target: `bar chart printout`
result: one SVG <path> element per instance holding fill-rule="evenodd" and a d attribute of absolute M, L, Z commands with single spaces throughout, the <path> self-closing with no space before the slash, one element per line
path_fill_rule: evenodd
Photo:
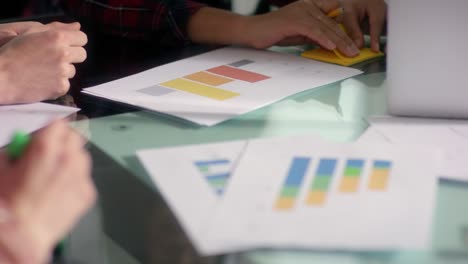
<path fill-rule="evenodd" d="M 220 245 L 224 241 L 241 241 L 247 248 L 296 249 L 362 251 L 426 250 L 432 246 L 432 222 L 437 190 L 437 169 L 444 156 L 434 147 L 409 148 L 404 145 L 340 143 L 329 142 L 299 137 L 254 140 L 250 141 L 237 164 L 221 204 L 217 209 L 209 230 L 210 243 L 214 246 Z M 419 186 L 416 189 L 407 186 Z"/>
<path fill-rule="evenodd" d="M 226 47 L 170 63 L 113 81 L 84 89 L 83 93 L 138 107 L 139 108 L 181 118 L 205 126 L 212 126 L 267 105 L 292 95 L 355 76 L 363 72 L 356 69 L 312 61 L 290 54 L 265 50 L 259 50 L 237 47 Z"/>
<path fill-rule="evenodd" d="M 324 204 L 326 200 L 327 193 L 329 192 L 330 187 L 337 164 L 337 160 L 335 159 L 322 158 L 320 161 L 313 179 L 311 183 L 310 189 L 308 190 L 306 200 L 306 204 L 313 206 L 319 206 Z"/>
<path fill-rule="evenodd" d="M 240 94 L 218 86 L 230 83 L 235 81 L 239 81 L 247 83 L 254 83 L 269 79 L 272 77 L 239 68 L 249 64 L 256 63 L 253 61 L 244 59 L 239 61 L 234 62 L 227 65 L 223 65 L 197 72 L 159 84 L 160 86 L 194 94 L 216 100 L 221 101 L 230 99 L 239 96 Z M 164 96 L 165 93 L 158 93 Z"/>
<path fill-rule="evenodd" d="M 340 185 L 340 192 L 347 193 L 354 193 L 358 191 L 359 184 L 364 165 L 364 160 L 360 159 L 347 159 L 346 163 Z"/>
<path fill-rule="evenodd" d="M 295 205 L 303 185 L 308 181 L 304 179 L 309 175 L 313 176 L 305 192 L 304 198 L 299 199 L 304 202 L 306 206 L 313 207 L 320 207 L 325 205 L 329 196 L 352 193 L 358 192 L 360 181 L 366 181 L 367 190 L 383 192 L 387 190 L 391 172 L 392 162 L 387 160 L 342 159 L 317 157 L 318 163 L 313 173 L 307 173 L 312 158 L 302 157 L 294 157 L 286 176 L 274 207 L 278 210 L 285 210 L 292 209 Z M 336 177 L 338 192 L 332 193 L 332 188 L 334 179 Z M 364 171 L 364 166 L 367 162 L 373 166 L 368 170 Z M 345 166 L 339 170 L 337 169 L 340 162 L 343 162 Z"/>
<path fill-rule="evenodd" d="M 227 159 L 219 159 L 215 160 L 211 160 L 199 161 L 194 162 L 194 164 L 198 170 L 205 178 L 207 182 L 217 195 L 221 196 L 224 192 L 231 173 L 231 161 Z"/>
<path fill-rule="evenodd" d="M 275 208 L 279 210 L 288 210 L 293 208 L 296 200 L 299 194 L 300 189 L 303 181 L 307 172 L 311 159 L 306 157 L 295 157 L 292 161 L 288 174 L 284 183 L 281 189 L 279 197 L 276 203 Z"/>

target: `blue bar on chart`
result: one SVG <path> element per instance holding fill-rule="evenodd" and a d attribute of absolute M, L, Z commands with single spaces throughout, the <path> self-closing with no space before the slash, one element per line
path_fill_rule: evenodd
<path fill-rule="evenodd" d="M 306 202 L 308 205 L 315 206 L 323 205 L 325 203 L 327 194 L 330 188 L 331 182 L 336 169 L 337 161 L 336 159 L 322 158 L 320 161 L 313 180 L 310 187 L 306 198 Z"/>
<path fill-rule="evenodd" d="M 364 165 L 365 161 L 361 159 L 347 159 L 346 163 L 340 185 L 340 191 L 346 193 L 350 193 L 357 192 L 359 185 L 359 183 Z"/>
<path fill-rule="evenodd" d="M 368 184 L 369 189 L 374 190 L 381 191 L 386 189 L 387 187 L 390 175 L 391 168 L 392 166 L 392 162 L 387 160 L 376 160 L 373 162 L 373 166 L 370 175 L 369 186 Z"/>
<path fill-rule="evenodd" d="M 275 208 L 281 210 L 285 210 L 292 209 L 299 193 L 301 186 L 307 172 L 311 159 L 306 157 L 294 157 L 293 159 L 286 178 L 282 187 L 280 193 L 276 203 Z"/>

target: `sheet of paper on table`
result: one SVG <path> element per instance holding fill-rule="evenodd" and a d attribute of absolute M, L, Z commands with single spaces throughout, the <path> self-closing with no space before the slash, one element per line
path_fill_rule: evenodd
<path fill-rule="evenodd" d="M 29 133 L 33 132 L 45 126 L 53 120 L 63 118 L 79 111 L 80 109 L 72 107 L 43 103 L 32 103 L 34 104 L 8 105 L 0 106 L 0 121 L 1 125 L 0 134 L 0 147 L 7 145 L 15 131 L 20 130 Z"/>
<path fill-rule="evenodd" d="M 298 56 L 271 51 L 232 47 L 227 47 L 216 50 L 151 69 L 128 77 L 85 89 L 84 93 L 131 105 L 184 119 L 202 125 L 211 126 L 277 101 L 288 96 L 314 88 L 339 81 L 363 73 L 354 69 L 306 59 Z"/>
<path fill-rule="evenodd" d="M 166 200 L 196 248 L 200 251 L 204 251 L 204 237 L 206 233 L 207 225 L 214 214 L 217 207 L 229 182 L 230 176 L 237 162 L 247 143 L 246 141 L 234 141 L 236 142 L 219 143 L 168 148 L 137 151 L 137 156 Z M 218 247 L 221 251 L 226 245 L 219 243 Z"/>
<path fill-rule="evenodd" d="M 433 145 L 444 151 L 444 161 L 439 172 L 440 177 L 453 180 L 468 181 L 468 166 L 466 166 L 466 157 L 468 157 L 468 121 L 464 120 L 427 119 L 417 118 L 410 118 L 383 116 L 376 117 L 369 118 L 370 128 L 357 140 L 360 142 L 383 142 L 395 144 L 403 144 L 409 147 L 414 147 L 418 145 Z"/>
<path fill-rule="evenodd" d="M 441 153 L 431 148 L 413 148 L 397 147 L 386 144 L 340 144 L 314 141 L 309 142 L 301 138 L 281 139 L 250 141 L 231 178 L 229 186 L 210 224 L 209 234 L 205 236 L 207 248 L 204 254 L 214 254 L 223 253 L 215 246 L 219 243 L 238 245 L 240 241 L 251 247 L 337 249 L 362 250 L 425 249 L 431 240 L 432 217 L 434 206 L 437 182 L 436 171 L 441 159 Z"/>
<path fill-rule="evenodd" d="M 299 137 L 263 139 L 139 151 L 138 156 L 200 253 L 210 255 L 262 247 L 301 248 L 368 249 L 422 248 L 429 240 L 436 181 L 436 172 L 441 153 L 423 148 L 415 150 L 383 144 L 374 145 L 329 143 L 315 136 L 301 136 Z M 408 240 L 403 234 L 410 231 L 414 236 Z"/>

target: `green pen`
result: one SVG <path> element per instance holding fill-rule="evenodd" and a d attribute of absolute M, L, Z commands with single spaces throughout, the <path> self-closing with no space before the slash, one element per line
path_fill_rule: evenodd
<path fill-rule="evenodd" d="M 11 141 L 7 147 L 7 153 L 12 160 L 15 160 L 19 158 L 22 154 L 31 140 L 31 137 L 27 134 L 23 132 L 16 132 L 13 136 Z"/>
<path fill-rule="evenodd" d="M 19 158 L 23 153 L 27 147 L 31 140 L 31 136 L 29 134 L 19 131 L 14 134 L 11 140 L 6 149 L 6 151 L 11 160 L 15 160 Z M 55 248 L 53 252 L 54 257 L 58 257 L 62 256 L 65 246 L 65 242 L 63 239 Z"/>

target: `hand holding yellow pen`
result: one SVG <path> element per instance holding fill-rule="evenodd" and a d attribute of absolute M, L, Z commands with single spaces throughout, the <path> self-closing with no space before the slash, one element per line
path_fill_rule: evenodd
<path fill-rule="evenodd" d="M 342 14 L 343 13 L 343 9 L 344 8 L 341 7 L 337 8 L 328 13 L 327 16 L 331 18 L 335 18 Z M 334 49 L 333 51 L 337 57 L 342 58 L 347 58 L 341 54 L 337 49 Z M 346 31 L 343 25 L 341 24 L 339 24 L 339 26 L 345 33 Z"/>
<path fill-rule="evenodd" d="M 309 50 L 302 53 L 301 56 L 307 58 L 326 62 L 333 63 L 345 66 L 348 66 L 374 58 L 383 56 L 384 54 L 380 52 L 374 52 L 368 48 L 364 48 L 360 50 L 360 54 L 355 57 L 347 57 L 343 55 L 336 49 L 331 52 L 327 50 L 319 48 Z M 335 18 L 343 13 L 343 8 L 338 8 L 333 10 L 326 15 L 331 18 Z M 341 29 L 346 32 L 345 28 L 341 23 L 339 25 Z"/>

